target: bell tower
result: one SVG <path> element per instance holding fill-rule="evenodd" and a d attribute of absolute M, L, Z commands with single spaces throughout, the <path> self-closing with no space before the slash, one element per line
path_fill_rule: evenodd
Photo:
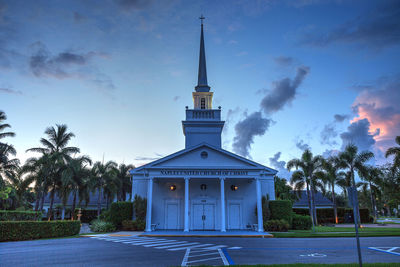
<path fill-rule="evenodd" d="M 192 93 L 193 99 L 193 109 L 186 109 L 186 120 L 182 122 L 183 130 L 185 137 L 185 147 L 188 148 L 204 142 L 221 149 L 221 135 L 224 124 L 224 121 L 221 121 L 221 109 L 212 109 L 212 104 L 213 92 L 210 92 L 210 87 L 207 80 L 206 61 L 204 39 L 203 20 L 206 19 L 202 16 L 200 17 L 201 23 L 200 48 L 199 58 L 198 79 L 197 86 L 195 86 L 195 92 Z"/>

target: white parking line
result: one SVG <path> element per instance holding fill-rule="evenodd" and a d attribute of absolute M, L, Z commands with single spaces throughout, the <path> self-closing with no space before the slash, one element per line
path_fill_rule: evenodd
<path fill-rule="evenodd" d="M 181 242 L 173 242 L 161 243 L 148 245 L 144 245 L 144 247 L 152 247 L 161 246 L 173 244 L 186 243 L 188 242 L 183 241 Z"/>
<path fill-rule="evenodd" d="M 166 250 L 172 251 L 185 250 L 183 249 L 192 248 L 203 247 L 212 245 L 214 244 L 201 244 L 199 245 L 191 246 L 187 247 L 177 248 L 168 249 Z"/>
<path fill-rule="evenodd" d="M 199 259 L 200 260 L 187 261 L 187 263 L 190 263 L 188 264 L 192 263 L 204 261 L 214 260 L 218 259 L 222 259 L 219 257 L 215 257 L 213 258 Z"/>
<path fill-rule="evenodd" d="M 167 246 L 157 247 L 154 248 L 158 249 L 163 249 L 177 247 L 192 245 L 199 244 L 198 242 L 188 243 L 187 244 L 187 240 L 186 242 L 185 240 L 186 244 L 180 244 Z"/>
<path fill-rule="evenodd" d="M 229 265 L 229 263 L 225 256 L 225 255 L 220 248 L 219 250 L 218 248 L 218 251 L 223 262 L 225 266 Z"/>
<path fill-rule="evenodd" d="M 182 266 L 187 266 L 187 261 L 190 251 L 190 249 L 187 249 L 182 262 L 181 265 Z"/>

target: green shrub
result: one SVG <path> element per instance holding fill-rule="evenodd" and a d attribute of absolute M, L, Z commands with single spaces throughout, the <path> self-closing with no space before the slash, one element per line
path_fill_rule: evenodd
<path fill-rule="evenodd" d="M 144 231 L 145 227 L 145 222 L 141 220 L 126 220 L 122 221 L 122 230 L 131 231 Z"/>
<path fill-rule="evenodd" d="M 102 211 L 102 213 L 100 215 L 99 219 L 109 222 L 111 222 L 111 212 L 110 209 L 107 210 Z M 96 216 L 95 220 L 97 218 Z"/>
<path fill-rule="evenodd" d="M 137 221 L 138 220 L 145 221 L 146 219 L 147 203 L 147 199 L 145 198 L 143 198 L 137 195 L 135 195 L 133 203 L 135 217 Z M 131 219 L 130 217 L 129 219 Z"/>
<path fill-rule="evenodd" d="M 98 219 L 96 219 L 91 222 L 90 227 L 91 231 L 96 232 L 111 232 L 116 230 L 116 228 L 113 223 L 105 221 Z"/>
<path fill-rule="evenodd" d="M 317 215 L 318 223 L 323 223 L 321 224 L 328 223 L 335 223 L 334 212 L 333 208 L 331 209 L 317 209 Z M 339 223 L 345 223 L 345 217 L 349 216 L 349 214 L 352 219 L 353 217 L 353 210 L 348 208 L 337 208 L 338 217 Z M 370 214 L 368 209 L 360 208 L 360 214 L 361 222 L 364 223 L 368 223 L 373 221 L 373 219 L 371 219 Z M 309 215 L 309 213 L 308 209 L 293 209 L 293 210 L 296 214 L 303 215 Z M 355 222 L 352 220 L 349 223 Z"/>
<path fill-rule="evenodd" d="M 292 226 L 291 228 L 295 230 L 307 230 L 311 229 L 312 225 L 311 217 L 306 215 L 302 215 L 294 214 L 293 213 Z"/>
<path fill-rule="evenodd" d="M 292 214 L 293 216 L 292 207 L 292 202 L 289 200 L 275 200 L 273 201 L 269 201 L 269 205 L 270 215 L 271 220 L 279 220 L 283 219 L 291 225 L 292 223 Z"/>
<path fill-rule="evenodd" d="M 28 240 L 44 238 L 50 238 L 57 237 L 70 236 L 78 234 L 80 230 L 80 221 L 6 221 L 8 222 L 0 221 L 0 241 L 13 241 Z"/>
<path fill-rule="evenodd" d="M 270 220 L 264 223 L 264 228 L 266 231 L 277 232 L 287 232 L 289 228 L 289 224 L 286 220 L 282 219 L 280 220 Z"/>
<path fill-rule="evenodd" d="M 41 212 L 31 211 L 14 211 L 4 210 L 0 210 L 0 221 L 36 221 L 41 220 L 42 214 Z"/>
<path fill-rule="evenodd" d="M 112 222 L 117 228 L 121 227 L 122 223 L 122 221 L 132 219 L 133 211 L 133 203 L 131 202 L 115 202 L 111 204 L 110 213 L 110 222 Z"/>

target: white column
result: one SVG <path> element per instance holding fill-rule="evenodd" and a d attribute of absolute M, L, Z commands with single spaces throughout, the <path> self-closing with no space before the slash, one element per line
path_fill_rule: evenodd
<path fill-rule="evenodd" d="M 152 213 L 152 205 L 153 187 L 153 177 L 149 177 L 148 182 L 147 202 L 147 206 L 146 221 L 146 232 L 151 232 L 151 225 L 152 219 L 151 221 Z"/>
<path fill-rule="evenodd" d="M 259 178 L 257 178 L 255 179 L 256 183 L 256 187 L 257 203 L 257 210 L 258 228 L 258 232 L 262 232 L 264 231 L 263 226 L 262 207 L 262 203 L 261 188 L 261 187 Z"/>
<path fill-rule="evenodd" d="M 189 230 L 189 178 L 187 177 L 185 177 L 185 199 L 184 216 L 184 232 L 188 232 Z"/>
<path fill-rule="evenodd" d="M 220 178 L 220 185 L 221 203 L 221 232 L 226 232 L 225 212 L 225 195 L 224 188 L 225 190 L 224 182 L 225 178 Z"/>

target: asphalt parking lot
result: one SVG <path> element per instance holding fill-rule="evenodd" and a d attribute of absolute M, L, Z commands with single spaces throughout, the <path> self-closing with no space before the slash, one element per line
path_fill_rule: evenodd
<path fill-rule="evenodd" d="M 51 265 L 64 266 L 171 266 L 208 264 L 213 265 L 246 264 L 301 263 L 344 263 L 357 262 L 356 245 L 354 238 L 222 238 L 218 237 L 210 238 L 178 237 L 153 237 L 149 238 L 130 236 L 110 236 L 106 235 L 93 238 L 86 237 L 0 243 L 0 266 L 47 266 Z M 400 262 L 400 239 L 396 237 L 369 237 L 361 239 L 363 262 Z"/>

